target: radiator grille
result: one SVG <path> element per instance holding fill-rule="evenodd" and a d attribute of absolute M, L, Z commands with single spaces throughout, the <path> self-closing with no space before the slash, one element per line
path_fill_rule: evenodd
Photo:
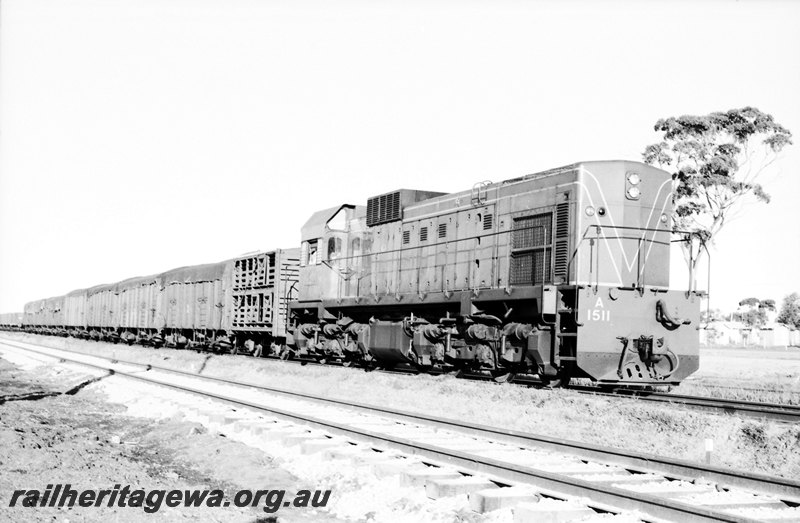
<path fill-rule="evenodd" d="M 528 217 L 514 219 L 513 244 L 513 249 L 520 249 L 531 248 L 546 245 L 551 243 L 552 230 L 552 213 L 545 213 Z"/>
<path fill-rule="evenodd" d="M 509 282 L 513 285 L 538 285 L 552 280 L 552 231 L 553 213 L 543 213 L 530 216 L 515 218 L 513 226 L 511 262 Z"/>
<path fill-rule="evenodd" d="M 410 242 L 410 231 L 406 230 L 407 231 L 403 231 L 402 237 L 403 241 L 403 244 L 409 244 Z"/>
<path fill-rule="evenodd" d="M 447 225 L 448 224 L 442 223 L 438 225 L 438 238 L 445 238 L 447 234 Z"/>
<path fill-rule="evenodd" d="M 513 253 L 511 257 L 511 276 L 510 280 L 512 285 L 537 285 L 542 284 L 550 280 L 551 266 L 550 268 L 551 252 L 551 248 L 546 248 L 528 252 L 518 253 Z"/>
<path fill-rule="evenodd" d="M 484 216 L 483 223 L 483 229 L 486 230 L 491 230 L 493 225 L 493 215 L 488 213 Z"/>
<path fill-rule="evenodd" d="M 400 191 L 387 194 L 368 199 L 367 206 L 367 225 L 372 226 L 395 221 L 401 219 Z"/>
<path fill-rule="evenodd" d="M 420 232 L 420 241 L 423 242 L 427 241 L 428 237 L 428 228 L 426 227 L 421 227 Z"/>

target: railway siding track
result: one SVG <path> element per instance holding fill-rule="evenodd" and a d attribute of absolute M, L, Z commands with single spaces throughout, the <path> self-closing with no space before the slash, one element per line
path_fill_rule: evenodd
<path fill-rule="evenodd" d="M 722 398 L 704 397 L 658 392 L 650 392 L 644 393 L 634 390 L 618 389 L 611 392 L 600 391 L 595 387 L 570 386 L 570 389 L 578 392 L 598 395 L 630 397 L 642 401 L 666 403 L 711 411 L 792 423 L 800 422 L 800 406 L 726 399 Z"/>
<path fill-rule="evenodd" d="M 333 452 L 348 450 L 348 440 L 364 441 L 383 452 L 399 451 L 414 456 L 417 462 L 407 461 L 424 482 L 429 496 L 436 497 L 453 493 L 470 493 L 474 508 L 493 507 L 497 499 L 515 501 L 545 498 L 566 503 L 559 508 L 580 512 L 580 507 L 590 507 L 596 512 L 636 511 L 650 518 L 680 521 L 749 521 L 747 513 L 798 519 L 800 512 L 795 507 L 800 494 L 800 484 L 789 480 L 739 473 L 667 460 L 653 456 L 628 454 L 615 450 L 420 415 L 341 402 L 288 391 L 218 379 L 130 362 L 104 362 L 102 358 L 3 340 L 4 347 L 91 367 L 126 377 L 223 402 L 237 409 L 246 409 L 275 418 L 325 431 L 326 435 L 313 434 L 307 429 L 288 428 L 304 444 Z M 542 517 L 535 509 L 549 506 L 534 504 L 520 506 L 533 518 Z M 390 469 L 399 463 L 383 463 Z"/>

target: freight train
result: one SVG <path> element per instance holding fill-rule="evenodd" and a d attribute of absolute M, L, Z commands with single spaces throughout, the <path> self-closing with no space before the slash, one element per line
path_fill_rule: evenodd
<path fill-rule="evenodd" d="M 402 189 L 368 198 L 367 205 L 342 204 L 314 213 L 301 229 L 301 247 L 255 254 L 218 263 L 177 269 L 160 274 L 74 291 L 66 295 L 27 303 L 19 328 L 33 332 L 76 336 L 100 340 L 237 352 L 240 348 L 281 357 L 384 367 L 409 366 L 425 370 L 485 373 L 502 382 L 521 374 L 536 375 L 546 385 L 564 384 L 572 378 L 588 378 L 602 385 L 677 384 L 698 368 L 701 291 L 670 289 L 670 246 L 674 237 L 671 221 L 673 180 L 667 172 L 635 161 L 585 162 L 498 182 L 482 182 L 463 192 L 447 193 Z"/>

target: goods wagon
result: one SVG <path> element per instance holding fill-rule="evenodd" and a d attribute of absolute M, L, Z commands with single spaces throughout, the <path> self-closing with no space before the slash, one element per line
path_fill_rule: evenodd
<path fill-rule="evenodd" d="M 343 205 L 315 213 L 302 229 L 299 300 L 294 306 L 296 351 L 321 359 L 373 359 L 387 366 L 408 362 L 421 368 L 483 369 L 503 381 L 521 372 L 536 374 L 545 382 L 559 384 L 573 377 L 587 377 L 602 383 L 676 383 L 697 369 L 700 293 L 669 290 L 672 182 L 669 173 L 638 162 L 611 161 L 581 163 L 497 183 L 483 182 L 466 191 L 449 194 L 400 189 L 368 199 L 367 206 Z"/>
<path fill-rule="evenodd" d="M 183 347 L 197 346 L 219 350 L 229 350 L 250 340 L 251 344 L 281 344 L 285 342 L 289 302 L 297 297 L 299 249 L 287 249 L 252 254 L 217 263 L 177 268 L 160 274 L 135 278 L 74 291 L 64 296 L 26 303 L 22 322 L 36 332 L 65 334 L 97 340 Z"/>
<path fill-rule="evenodd" d="M 44 304 L 44 300 L 35 300 L 25 304 L 23 310 L 23 321 L 26 326 L 32 329 L 35 329 L 42 325 L 41 309 L 43 309 Z"/>
<path fill-rule="evenodd" d="M 268 253 L 261 253 L 238 258 L 233 261 L 233 278 L 231 287 L 233 299 L 233 312 L 231 330 L 247 335 L 257 336 L 261 333 L 266 333 L 277 340 L 285 339 L 288 317 L 289 303 L 297 297 L 296 283 L 298 279 L 299 249 L 287 249 Z"/>
<path fill-rule="evenodd" d="M 179 268 L 163 273 L 161 277 L 163 287 L 162 300 L 165 319 L 165 326 L 169 335 L 193 335 L 199 339 L 212 339 L 223 336 L 229 331 L 232 299 L 230 286 L 232 263 L 227 261 L 218 263 Z"/>
<path fill-rule="evenodd" d="M 119 310 L 118 322 L 115 327 L 120 331 L 119 335 L 124 341 L 132 342 L 138 339 L 149 339 L 159 333 L 165 323 L 161 307 L 161 279 L 158 274 L 150 276 L 137 277 L 122 281 L 116 285 L 117 303 Z"/>
<path fill-rule="evenodd" d="M 90 334 L 92 338 L 99 339 L 108 333 L 116 332 L 116 326 L 118 319 L 118 302 L 116 290 L 116 283 L 112 284 L 104 284 L 89 288 L 86 292 L 87 299 L 85 308 L 86 312 L 86 319 Z"/>
<path fill-rule="evenodd" d="M 33 327 L 36 332 L 47 334 L 62 334 L 64 296 L 37 300 L 26 304 L 24 308 L 23 319 L 24 323 Z"/>
<path fill-rule="evenodd" d="M 23 313 L 0 313 L 0 329 L 9 330 L 18 330 L 22 327 L 23 317 Z"/>
<path fill-rule="evenodd" d="M 78 289 L 67 294 L 64 299 L 64 327 L 70 331 L 80 332 L 85 336 L 87 324 L 86 310 L 87 296 L 87 289 Z"/>

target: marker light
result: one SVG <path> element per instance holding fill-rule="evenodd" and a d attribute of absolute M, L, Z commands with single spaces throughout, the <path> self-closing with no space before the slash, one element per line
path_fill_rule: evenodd
<path fill-rule="evenodd" d="M 662 214 L 660 218 L 661 222 L 666 224 L 667 223 L 669 218 L 668 217 L 666 214 Z"/>
<path fill-rule="evenodd" d="M 588 216 L 592 216 L 595 214 L 595 210 L 594 207 L 590 206 L 587 206 L 585 209 L 585 214 Z"/>
<path fill-rule="evenodd" d="M 632 199 L 636 199 L 640 197 L 641 192 L 639 188 L 634 186 L 630 187 L 629 187 L 627 191 L 627 195 Z"/>

